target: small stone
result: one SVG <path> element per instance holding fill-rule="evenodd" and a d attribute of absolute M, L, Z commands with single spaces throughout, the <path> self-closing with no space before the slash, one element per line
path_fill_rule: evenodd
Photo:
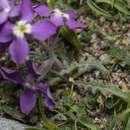
<path fill-rule="evenodd" d="M 4 118 L 0 118 L 0 130 L 24 130 L 26 128 L 31 127 L 24 124 L 20 123 L 16 121 Z"/>
<path fill-rule="evenodd" d="M 121 78 L 126 78 L 127 74 L 126 76 L 126 73 L 121 73 Z"/>
<path fill-rule="evenodd" d="M 127 87 L 125 82 L 121 82 L 120 84 L 122 88 L 122 91 L 126 93 L 130 92 L 129 91 L 129 89 Z"/>
<path fill-rule="evenodd" d="M 101 55 L 99 59 L 102 61 L 106 59 L 107 58 L 108 58 L 110 57 L 106 54 L 102 54 L 104 55 Z"/>
<path fill-rule="evenodd" d="M 101 22 L 105 22 L 105 18 L 102 16 L 100 19 Z"/>
<path fill-rule="evenodd" d="M 92 34 L 91 38 L 92 36 L 91 43 L 93 43 L 97 41 L 97 37 L 95 32 L 94 34 Z"/>
<path fill-rule="evenodd" d="M 128 41 L 127 40 L 123 40 L 122 43 L 123 45 L 128 46 Z"/>

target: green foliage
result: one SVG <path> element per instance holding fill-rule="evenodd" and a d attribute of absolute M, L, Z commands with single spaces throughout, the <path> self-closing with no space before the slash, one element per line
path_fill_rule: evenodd
<path fill-rule="evenodd" d="M 120 99 L 119 99 L 112 97 L 105 102 L 105 107 L 109 109 L 116 108 L 116 106 L 120 103 Z"/>
<path fill-rule="evenodd" d="M 64 121 L 68 120 L 67 119 L 67 118 L 64 114 L 60 113 L 55 115 L 55 120 Z"/>
<path fill-rule="evenodd" d="M 121 89 L 114 85 L 106 85 L 95 83 L 89 83 L 82 81 L 77 81 L 77 85 L 79 86 L 83 86 L 87 88 L 85 89 L 90 88 L 91 88 L 93 93 L 97 92 L 95 91 L 98 90 L 105 96 L 111 93 L 112 94 L 118 97 L 119 97 L 125 101 L 128 102 L 128 94 L 122 92 Z"/>
<path fill-rule="evenodd" d="M 81 43 L 77 37 L 77 36 L 73 30 L 70 30 L 67 26 L 63 26 L 65 27 L 62 27 L 60 31 L 61 31 L 61 33 L 68 42 L 72 44 L 72 45 L 78 49 L 82 49 L 83 47 L 82 43 Z"/>
<path fill-rule="evenodd" d="M 54 0 L 51 0 L 47 3 L 49 8 L 52 9 L 55 7 L 55 3 Z"/>
<path fill-rule="evenodd" d="M 118 60 L 123 60 L 126 55 L 126 51 L 122 49 L 121 49 L 118 47 L 115 47 L 111 48 L 109 51 L 108 49 L 108 54 L 117 59 Z"/>
<path fill-rule="evenodd" d="M 43 98 L 41 94 L 42 93 L 38 93 L 39 103 L 39 107 L 41 114 L 43 123 L 43 127 L 47 128 L 51 130 L 51 129 L 54 130 L 58 130 L 58 129 L 57 125 L 54 124 L 50 122 L 46 119 L 46 116 L 44 110 L 44 103 L 43 105 L 44 101 Z"/>
<path fill-rule="evenodd" d="M 96 0 L 96 2 L 102 3 L 106 3 L 112 5 L 110 6 L 114 7 L 119 11 L 127 15 L 130 15 L 130 12 L 126 7 L 125 3 L 117 1 L 118 0 L 112 1 L 114 0 Z"/>
<path fill-rule="evenodd" d="M 89 121 L 86 117 L 83 117 L 78 120 L 80 123 L 88 128 L 90 128 L 92 130 L 100 130 L 100 128 L 96 125 L 94 125 L 91 121 L 90 123 L 90 119 Z"/>
<path fill-rule="evenodd" d="M 98 6 L 91 0 L 87 0 L 88 7 L 89 6 L 92 10 L 93 11 L 95 12 L 99 15 L 103 15 L 104 17 L 111 18 L 113 16 L 111 14 L 106 11 L 102 9 Z"/>
<path fill-rule="evenodd" d="M 74 103 L 74 101 L 71 96 L 64 96 L 63 99 L 65 105 L 70 106 Z"/>
<path fill-rule="evenodd" d="M 130 66 L 130 55 L 127 56 L 128 51 L 126 49 L 121 49 L 119 47 L 114 47 L 108 50 L 107 53 L 112 56 L 111 57 L 113 57 L 115 59 L 115 61 L 117 63 L 119 62 L 119 63 L 123 63 L 123 65 L 127 65 L 127 66 Z M 122 64 L 121 65 L 122 65 Z"/>
<path fill-rule="evenodd" d="M 127 7 L 127 3 L 126 5 L 124 1 L 114 0 L 87 0 L 87 4 L 92 11 L 98 15 L 106 17 L 106 18 L 111 19 L 116 18 L 116 14 L 113 18 L 113 14 L 115 14 L 115 10 L 114 12 L 113 7 L 119 11 L 119 14 L 118 14 L 120 18 L 120 13 L 122 13 L 129 16 L 130 14 L 130 12 Z M 105 8 L 106 6 L 107 11 L 102 8 L 99 7 L 101 6 L 97 5 L 101 3 L 106 4 Z M 110 8 L 111 6 L 111 10 Z M 108 11 L 109 9 L 109 13 Z"/>

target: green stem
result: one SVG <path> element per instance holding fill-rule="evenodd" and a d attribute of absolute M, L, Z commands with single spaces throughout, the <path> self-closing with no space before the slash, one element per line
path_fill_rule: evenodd
<path fill-rule="evenodd" d="M 75 130 L 79 130 L 77 128 L 77 121 L 76 119 L 74 124 Z"/>
<path fill-rule="evenodd" d="M 72 84 L 71 89 L 70 96 L 72 96 L 74 87 L 74 84 Z"/>
<path fill-rule="evenodd" d="M 38 93 L 39 105 L 39 109 L 42 117 L 43 125 L 44 127 L 49 129 L 50 130 L 58 130 L 58 126 L 48 121 L 45 114 L 44 103 L 44 101 L 41 93 L 39 91 Z"/>
<path fill-rule="evenodd" d="M 42 117 L 42 121 L 47 121 L 46 116 L 44 110 L 44 103 L 43 105 L 44 100 L 40 92 L 38 92 L 39 105 L 39 109 Z"/>

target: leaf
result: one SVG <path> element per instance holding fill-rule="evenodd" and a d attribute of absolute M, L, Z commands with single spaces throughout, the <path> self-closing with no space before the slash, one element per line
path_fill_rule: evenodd
<path fill-rule="evenodd" d="M 87 0 L 87 3 L 90 8 L 99 15 L 103 15 L 105 17 L 110 17 L 108 18 L 112 17 L 112 15 L 99 7 L 93 2 L 91 1 L 93 0 Z"/>
<path fill-rule="evenodd" d="M 122 2 L 120 2 L 116 0 L 115 0 L 113 4 L 113 0 L 96 0 L 96 2 L 104 3 L 111 4 L 109 5 L 113 6 L 118 10 L 123 13 L 127 15 L 130 15 L 130 11 L 128 10 L 127 9 Z"/>
<path fill-rule="evenodd" d="M 50 122 L 46 119 L 46 116 L 44 110 L 44 103 L 43 105 L 44 101 L 43 98 L 41 94 L 42 93 L 38 93 L 39 102 L 39 106 L 40 112 L 42 116 L 42 119 L 43 123 L 42 123 L 44 127 L 49 129 L 52 130 L 50 129 L 57 130 L 58 130 L 58 126 L 57 125 Z"/>
<path fill-rule="evenodd" d="M 128 121 L 129 121 L 129 117 L 130 117 L 130 108 L 127 109 L 124 111 L 115 116 L 113 119 L 112 124 L 111 124 L 110 129 L 113 129 L 114 126 L 115 126 L 117 121 L 122 120 L 123 122 L 122 126 L 123 126 L 123 130 L 129 130 L 129 129 L 126 129 L 127 127 L 126 127 L 127 125 L 126 124 L 128 124 L 129 127 L 129 124 L 128 123 L 129 123 Z M 127 119 L 128 118 L 128 121 L 126 122 Z M 125 126 L 125 127 L 124 126 Z"/>
<path fill-rule="evenodd" d="M 80 117 L 82 118 L 78 119 L 78 123 L 79 121 L 80 123 L 88 128 L 89 128 L 93 130 L 100 130 L 100 128 L 96 125 L 92 123 L 85 117 Z"/>
<path fill-rule="evenodd" d="M 49 0 L 47 3 L 49 8 L 52 9 L 54 9 L 55 5 L 54 0 Z"/>
<path fill-rule="evenodd" d="M 66 113 L 69 118 L 70 118 L 74 121 L 76 118 L 76 117 L 73 112 L 69 111 L 67 112 Z"/>
<path fill-rule="evenodd" d="M 126 126 L 125 130 L 129 130 L 130 126 L 130 116 Z"/>
<path fill-rule="evenodd" d="M 64 96 L 63 99 L 65 105 L 70 106 L 74 103 L 74 101 L 71 96 Z"/>
<path fill-rule="evenodd" d="M 44 0 L 37 0 L 38 2 L 43 3 L 46 1 Z"/>
<path fill-rule="evenodd" d="M 14 109 L 6 105 L 2 106 L 3 111 L 9 115 L 12 116 L 15 114 Z"/>
<path fill-rule="evenodd" d="M 127 66 L 130 66 L 130 55 L 126 57 L 125 57 L 124 61 Z"/>
<path fill-rule="evenodd" d="M 119 60 L 123 60 L 126 54 L 126 51 L 123 49 L 118 48 L 120 47 L 114 47 L 106 52 L 108 53 L 108 54 L 115 58 Z"/>
<path fill-rule="evenodd" d="M 52 67 L 54 63 L 54 59 L 52 58 L 45 60 L 42 64 L 39 69 L 42 74 L 42 78 L 43 77 L 49 72 Z"/>
<path fill-rule="evenodd" d="M 119 104 L 120 100 L 119 98 L 118 100 L 116 99 L 111 98 L 113 99 L 108 99 L 105 103 L 105 107 L 109 109 L 111 109 L 115 107 L 116 107 L 117 104 Z"/>
<path fill-rule="evenodd" d="M 72 45 L 78 49 L 82 49 L 83 47 L 82 43 L 81 43 L 77 37 L 77 36 L 73 30 L 70 30 L 67 26 L 63 26 L 65 27 L 62 27 L 60 31 L 61 31 L 61 33 L 68 42 L 72 44 Z"/>
<path fill-rule="evenodd" d="M 105 96 L 111 93 L 112 94 L 118 97 L 119 97 L 125 101 L 128 102 L 128 94 L 122 92 L 120 88 L 119 88 L 115 85 L 106 85 L 95 83 L 89 83 L 82 81 L 76 81 L 76 84 L 79 86 L 83 86 L 89 88 L 91 88 L 94 93 L 97 89 L 98 90 Z"/>
<path fill-rule="evenodd" d="M 59 113 L 55 115 L 55 119 L 61 121 L 66 121 L 67 120 L 66 116 L 61 113 Z"/>
<path fill-rule="evenodd" d="M 103 60 L 103 63 L 101 61 L 89 59 L 85 61 L 80 61 L 79 63 L 75 62 L 74 61 L 73 65 L 67 66 L 59 72 L 59 75 L 62 77 L 66 75 L 71 75 L 76 69 L 78 72 L 79 73 L 73 76 L 76 76 L 72 78 L 77 78 L 82 75 L 87 71 L 89 70 L 96 69 L 104 73 L 107 73 L 107 69 L 105 68 L 103 64 L 106 64 L 110 63 L 110 61 L 109 61 L 104 62 Z M 64 79 L 59 78 L 61 77 L 58 77 L 54 78 L 48 81 L 49 86 L 50 85 L 54 85 L 56 82 L 56 84 L 62 81 Z"/>
<path fill-rule="evenodd" d="M 80 107 L 80 106 L 75 105 L 71 107 L 73 111 L 77 113 L 77 117 L 81 117 L 82 115 L 86 115 L 85 108 L 84 107 Z"/>

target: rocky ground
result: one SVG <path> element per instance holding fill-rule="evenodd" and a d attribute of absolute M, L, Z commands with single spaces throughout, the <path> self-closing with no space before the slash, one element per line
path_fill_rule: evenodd
<path fill-rule="evenodd" d="M 116 87 L 120 89 L 123 94 L 128 94 L 130 91 L 130 20 L 128 19 L 122 23 L 118 20 L 108 20 L 102 16 L 96 17 L 90 13 L 85 13 L 86 9 L 82 7 L 78 9 L 79 19 L 80 22 L 88 24 L 88 29 L 84 30 L 80 29 L 75 30 L 76 34 L 83 44 L 83 49 L 77 50 L 60 35 L 54 46 L 53 51 L 57 59 L 55 63 L 53 64 L 51 57 L 49 57 L 48 49 L 43 43 L 39 43 L 33 39 L 28 38 L 29 41 L 31 41 L 30 48 L 30 56 L 35 62 L 37 66 L 44 76 L 40 80 L 40 81 L 49 83 L 54 98 L 56 102 L 56 106 L 54 110 L 50 110 L 46 109 L 46 113 L 48 120 L 56 124 L 60 127 L 61 130 L 71 130 L 75 123 L 76 118 L 81 116 L 77 114 L 85 115 L 87 117 L 91 118 L 92 123 L 97 124 L 102 130 L 106 130 L 109 128 L 111 121 L 116 113 L 119 113 L 126 109 L 127 104 L 118 97 L 118 95 L 100 89 L 101 86 L 109 87 L 111 85 Z M 37 107 L 27 116 L 20 112 L 19 105 L 19 96 L 22 91 L 21 86 L 5 81 L 1 77 L 0 92 L 0 113 L 1 117 L 5 117 L 0 119 L 0 129 L 4 128 L 3 130 L 22 130 L 22 126 L 18 123 L 13 121 L 7 121 L 3 118 L 9 118 L 13 120 L 17 120 L 23 123 L 34 126 L 41 127 L 41 119 L 39 111 Z M 17 67 L 12 62 L 9 56 L 7 51 L 0 60 L 1 65 L 13 68 Z M 115 127 L 116 130 L 122 130 L 122 124 L 121 119 Z M 77 127 L 77 128 L 82 130 L 86 129 L 81 121 Z M 24 66 L 18 67 L 25 73 Z M 83 82 L 87 83 L 85 88 Z M 51 60 L 47 61 L 48 58 L 50 58 Z M 6 128 L 7 125 L 11 128 Z M 9 122 L 9 125 L 5 124 Z"/>

